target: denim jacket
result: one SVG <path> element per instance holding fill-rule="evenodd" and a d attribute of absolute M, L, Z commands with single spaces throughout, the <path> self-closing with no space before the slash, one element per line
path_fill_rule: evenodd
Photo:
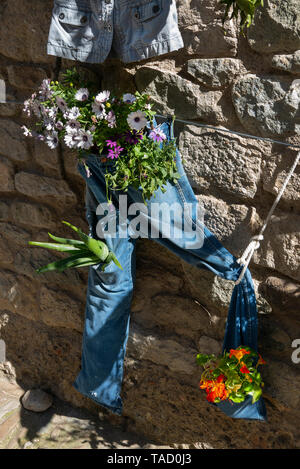
<path fill-rule="evenodd" d="M 89 63 L 103 63 L 111 50 L 111 57 L 118 57 L 124 62 L 134 62 L 174 51 L 183 47 L 183 41 L 178 26 L 175 0 L 54 0 L 54 4 L 49 34 L 47 49 L 48 54 Z"/>

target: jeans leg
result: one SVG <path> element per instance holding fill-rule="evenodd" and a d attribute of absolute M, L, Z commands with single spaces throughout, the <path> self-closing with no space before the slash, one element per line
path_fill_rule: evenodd
<path fill-rule="evenodd" d="M 81 393 L 117 414 L 122 414 L 122 401 L 120 395 L 123 376 L 123 365 L 129 329 L 130 315 L 130 310 L 135 274 L 135 239 L 106 236 L 106 242 L 108 246 L 116 255 L 124 270 L 120 270 L 113 262 L 102 272 L 100 266 L 95 265 L 89 268 L 89 273 L 82 347 L 82 359 L 81 370 L 74 383 L 74 387 Z M 95 207 L 88 204 L 94 198 L 92 193 L 87 187 L 87 216 L 91 234 L 95 237 L 96 229 L 96 223 L 100 220 L 95 211 Z"/>

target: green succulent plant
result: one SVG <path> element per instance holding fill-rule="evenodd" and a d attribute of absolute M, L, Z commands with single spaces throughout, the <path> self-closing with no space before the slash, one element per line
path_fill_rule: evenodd
<path fill-rule="evenodd" d="M 61 272 L 68 268 L 74 268 L 85 267 L 97 264 L 102 264 L 100 268 L 104 271 L 107 266 L 110 262 L 114 262 L 121 270 L 123 268 L 113 252 L 109 250 L 105 242 L 92 238 L 75 226 L 65 221 L 61 222 L 65 224 L 78 233 L 79 240 L 58 237 L 48 233 L 49 237 L 55 241 L 54 243 L 39 242 L 33 241 L 29 241 L 29 245 L 55 250 L 61 252 L 66 252 L 71 255 L 68 257 L 48 264 L 35 270 L 39 273 L 42 273 L 56 270 Z"/>

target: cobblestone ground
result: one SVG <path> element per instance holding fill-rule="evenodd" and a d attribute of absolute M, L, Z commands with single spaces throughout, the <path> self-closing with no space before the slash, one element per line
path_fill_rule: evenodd
<path fill-rule="evenodd" d="M 52 406 L 47 411 L 40 413 L 24 410 L 19 398 L 24 394 L 24 390 L 16 384 L 0 378 L 0 449 L 135 449 L 160 448 L 147 441 L 143 441 L 139 436 L 125 431 L 90 415 L 87 411 L 75 408 L 55 398 Z"/>

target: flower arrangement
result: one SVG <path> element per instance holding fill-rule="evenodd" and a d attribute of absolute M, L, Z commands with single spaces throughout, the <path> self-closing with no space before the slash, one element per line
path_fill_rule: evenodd
<path fill-rule="evenodd" d="M 175 159 L 176 151 L 175 139 L 168 139 L 160 126 L 154 128 L 153 123 L 154 112 L 148 95 L 137 92 L 135 94 L 125 93 L 119 98 L 107 90 L 98 92 L 92 84 L 87 84 L 74 69 L 66 71 L 61 82 L 45 79 L 37 91 L 24 104 L 24 110 L 28 116 L 35 118 L 35 131 L 23 126 L 24 135 L 35 137 L 44 142 L 53 150 L 62 141 L 66 146 L 77 151 L 78 156 L 85 166 L 88 177 L 92 174 L 84 158 L 89 152 L 114 161 L 113 170 L 106 172 L 107 195 L 109 200 L 109 189 L 127 191 L 129 186 L 142 190 L 144 201 L 152 196 L 159 187 L 163 192 L 167 182 L 175 183 L 181 175 L 177 172 Z"/>
<path fill-rule="evenodd" d="M 223 24 L 228 17 L 229 19 L 234 18 L 232 17 L 238 18 L 240 14 L 240 27 L 243 32 L 244 26 L 248 27 L 252 24 L 255 12 L 258 7 L 264 5 L 263 0 L 220 0 L 220 3 L 226 5 L 225 13 L 223 19 Z M 231 14 L 230 18 L 229 17 L 229 12 L 231 9 Z"/>
<path fill-rule="evenodd" d="M 101 268 L 103 272 L 110 262 L 114 262 L 120 269 L 123 269 L 114 253 L 108 249 L 107 245 L 102 241 L 90 237 L 75 226 L 65 221 L 62 222 L 64 223 L 77 233 L 79 240 L 75 239 L 63 238 L 55 236 L 48 232 L 49 237 L 55 241 L 54 243 L 50 243 L 29 241 L 29 245 L 55 250 L 59 252 L 67 252 L 71 256 L 48 264 L 36 270 L 38 273 L 42 273 L 56 270 L 61 272 L 68 268 L 74 268 L 85 267 L 97 264 L 102 264 Z"/>
<path fill-rule="evenodd" d="M 215 355 L 207 355 L 199 353 L 197 356 L 197 362 L 200 366 L 204 367 L 204 371 L 201 376 L 199 387 L 206 390 L 206 397 L 209 402 L 216 403 L 227 400 L 237 403 L 243 402 L 249 394 L 252 396 L 252 403 L 255 403 L 261 397 L 263 384 L 260 372 L 258 370 L 258 366 L 266 363 L 259 354 L 248 347 L 244 346 L 240 346 L 236 349 L 232 349 L 219 357 L 215 357 Z"/>

